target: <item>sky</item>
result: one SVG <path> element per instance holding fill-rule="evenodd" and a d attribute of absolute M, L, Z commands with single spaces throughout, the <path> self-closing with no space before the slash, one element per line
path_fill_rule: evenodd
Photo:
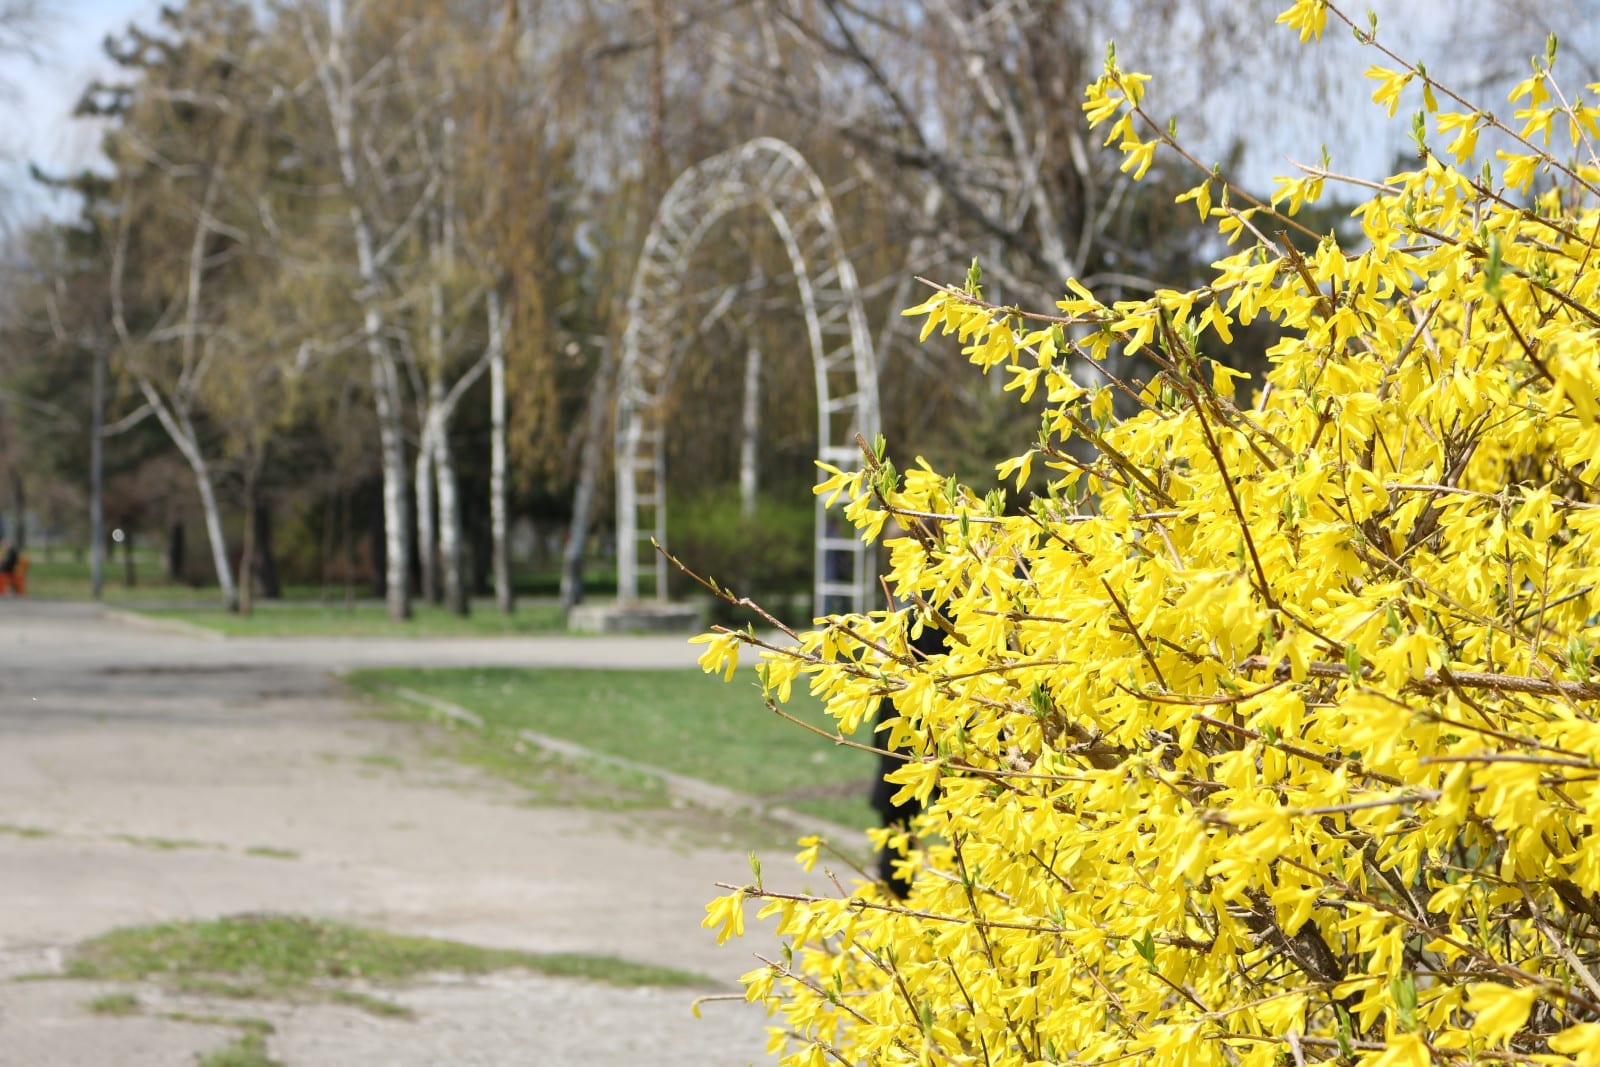
<path fill-rule="evenodd" d="M 97 152 L 97 136 L 91 124 L 69 118 L 80 93 L 96 76 L 106 76 L 113 68 L 100 47 L 106 35 L 120 32 L 131 22 L 149 23 L 159 8 L 159 0 L 45 0 L 46 25 L 37 46 L 37 62 L 19 56 L 0 56 L 0 85 L 6 88 L 0 99 L 0 182 L 23 202 L 11 206 L 12 213 L 43 209 L 71 210 L 67 204 L 50 205 L 51 195 L 25 179 L 30 160 L 48 169 L 72 170 L 92 160 Z"/>

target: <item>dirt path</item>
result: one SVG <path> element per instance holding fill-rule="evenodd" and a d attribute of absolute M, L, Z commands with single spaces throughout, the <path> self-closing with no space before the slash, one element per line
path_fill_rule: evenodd
<path fill-rule="evenodd" d="M 64 950 L 83 938 L 128 924 L 259 911 L 292 912 L 501 947 L 608 954 L 705 973 L 728 986 L 753 964 L 746 950 L 717 948 L 698 922 L 714 881 L 744 874 L 744 852 L 640 833 L 622 817 L 581 809 L 526 806 L 513 789 L 426 753 L 414 727 L 365 717 L 329 677 L 332 670 L 379 664 L 692 665 L 695 651 L 677 638 L 406 641 L 206 640 L 106 621 L 86 606 L 0 600 L 0 1067 L 184 1064 L 231 1038 L 227 1029 L 143 1017 L 105 1019 L 83 1007 L 104 985 L 3 980 L 58 967 Z M 430 983 L 395 996 L 418 1012 L 416 1022 L 380 1020 L 346 1007 L 249 1006 L 247 1013 L 273 1021 L 272 1053 L 291 1067 L 434 1064 L 742 1064 L 762 1060 L 765 1018 L 745 1005 L 714 1004 L 695 1022 L 683 990 L 623 990 L 582 982 L 504 975 L 488 979 Z"/>

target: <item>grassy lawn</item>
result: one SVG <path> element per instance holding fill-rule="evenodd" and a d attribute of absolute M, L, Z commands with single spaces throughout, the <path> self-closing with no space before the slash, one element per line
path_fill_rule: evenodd
<path fill-rule="evenodd" d="M 129 585 L 122 551 L 107 556 L 101 599 L 110 603 L 147 602 L 191 602 L 197 605 L 220 603 L 220 594 L 214 582 L 193 585 L 166 581 L 163 557 L 154 550 L 140 549 L 135 552 L 135 584 Z M 58 548 L 49 560 L 42 549 L 28 549 L 27 593 L 47 599 L 91 600 L 90 567 L 86 556 L 80 560 L 69 548 Z M 518 597 L 553 598 L 559 594 L 560 574 L 549 571 L 515 570 L 512 584 Z M 286 583 L 282 589 L 284 600 L 344 605 L 344 584 L 340 582 L 331 585 Z M 604 598 L 616 594 L 615 569 L 586 568 L 583 585 L 587 595 Z M 362 581 L 353 587 L 359 602 L 375 601 L 370 585 Z"/>
<path fill-rule="evenodd" d="M 483 718 L 487 730 L 513 739 L 518 729 L 528 729 L 665 770 L 700 778 L 849 826 L 868 827 L 876 821 L 867 801 L 868 784 L 877 767 L 873 755 L 835 744 L 773 715 L 763 706 L 750 671 L 731 685 L 694 670 L 618 671 L 467 668 L 463 669 L 386 669 L 358 672 L 348 679 L 360 689 L 380 695 L 396 686 L 413 689 L 470 710 Z M 799 691 L 786 710 L 829 731 L 835 726 L 816 700 Z"/>
<path fill-rule="evenodd" d="M 558 605 L 550 603 L 523 603 L 511 617 L 496 611 L 492 601 L 475 601 L 472 614 L 462 618 L 432 604 L 414 604 L 414 618 L 401 624 L 389 620 L 384 604 L 376 602 L 334 603 L 287 601 L 258 601 L 250 617 L 224 611 L 221 607 L 184 607 L 134 608 L 144 614 L 157 619 L 174 620 L 210 629 L 234 637 L 291 637 L 295 636 L 394 637 L 505 636 L 565 632 L 565 618 Z"/>
<path fill-rule="evenodd" d="M 156 982 L 176 993 L 245 1000 L 329 1001 L 351 1005 L 381 1016 L 409 1016 L 405 1006 L 341 985 L 350 981 L 393 986 L 430 973 L 484 974 L 513 968 L 561 978 L 579 978 L 621 986 L 705 987 L 713 983 L 698 974 L 604 956 L 486 948 L 458 942 L 413 936 L 290 915 L 242 915 L 214 920 L 168 923 L 117 929 L 80 944 L 68 959 L 64 978 Z M 139 1004 L 103 998 L 93 1010 L 115 1013 L 136 1013 Z"/>
<path fill-rule="evenodd" d="M 165 582 L 157 557 L 141 560 L 137 584 L 126 585 L 120 556 L 107 563 L 102 601 L 153 617 L 192 624 L 230 636 L 413 636 L 417 637 L 504 636 L 565 632 L 564 615 L 551 600 L 521 601 L 514 615 L 508 617 L 497 611 L 491 598 L 475 598 L 471 616 L 460 618 L 437 606 L 414 602 L 414 617 L 408 624 L 389 621 L 384 604 L 362 588 L 363 598 L 346 602 L 335 588 L 328 597 L 321 586 L 285 586 L 282 600 L 256 600 L 249 618 L 223 610 L 217 587 Z M 44 560 L 41 553 L 30 553 L 26 595 L 45 599 L 90 600 L 89 563 L 72 559 L 63 550 L 55 560 Z M 554 575 L 542 583 L 553 587 Z"/>
<path fill-rule="evenodd" d="M 133 600 L 190 601 L 201 603 L 217 600 L 219 595 L 214 586 L 193 586 L 182 583 L 170 583 L 165 580 L 160 560 L 152 553 L 136 553 L 136 584 L 126 584 L 123 560 L 120 552 L 113 558 L 108 558 L 105 566 L 102 598 L 108 602 L 118 603 Z M 58 551 L 54 559 L 45 559 L 41 550 L 28 550 L 27 595 L 50 599 L 87 600 L 91 598 L 90 568 L 87 559 L 77 560 L 65 550 Z"/>

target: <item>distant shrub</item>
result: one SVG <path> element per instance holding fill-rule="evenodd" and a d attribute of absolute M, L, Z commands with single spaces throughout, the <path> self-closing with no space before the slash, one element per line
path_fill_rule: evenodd
<path fill-rule="evenodd" d="M 759 495 L 753 515 L 744 515 L 737 491 L 730 488 L 674 498 L 668 502 L 670 549 L 693 573 L 715 576 L 719 583 L 742 594 L 774 603 L 790 600 L 810 593 L 814 566 L 814 502 L 804 497 L 791 500 Z M 675 596 L 698 593 L 701 588 L 685 575 L 673 571 L 668 581 Z M 713 621 L 728 623 L 736 618 L 727 605 L 718 603 L 713 609 Z"/>

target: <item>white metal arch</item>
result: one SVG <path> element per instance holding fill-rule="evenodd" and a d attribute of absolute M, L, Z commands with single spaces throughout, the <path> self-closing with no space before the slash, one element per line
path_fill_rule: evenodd
<path fill-rule="evenodd" d="M 667 563 L 650 545 L 651 538 L 666 546 L 663 401 L 673 368 L 675 323 L 681 315 L 683 277 L 692 253 L 715 224 L 729 212 L 752 206 L 763 210 L 783 241 L 799 292 L 815 374 L 818 412 L 818 455 L 822 461 L 848 469 L 860 464 L 856 433 L 872 441 L 879 424 L 876 364 L 856 276 L 844 253 L 831 203 L 819 178 L 793 147 L 775 138 L 760 138 L 705 160 L 684 172 L 667 191 L 644 244 L 629 294 L 617 399 L 616 446 L 618 597 L 623 603 L 639 600 L 641 577 L 651 581 L 655 599 L 665 599 Z M 818 613 L 866 610 L 870 605 L 873 557 L 836 509 L 830 513 L 819 497 L 816 505 L 814 607 Z"/>

